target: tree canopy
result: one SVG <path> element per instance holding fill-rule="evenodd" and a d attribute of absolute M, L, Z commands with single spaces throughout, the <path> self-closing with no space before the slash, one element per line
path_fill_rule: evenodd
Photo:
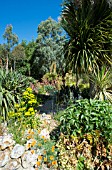
<path fill-rule="evenodd" d="M 37 32 L 38 34 L 36 42 L 36 47 L 31 59 L 31 70 L 32 76 L 34 76 L 36 78 L 40 78 L 46 73 L 50 71 L 50 67 L 54 61 L 56 64 L 57 72 L 63 72 L 64 70 L 64 53 L 63 53 L 65 42 L 65 35 L 63 30 L 61 27 L 60 22 L 57 22 L 51 18 L 49 18 L 45 21 L 41 22 L 38 28 Z"/>

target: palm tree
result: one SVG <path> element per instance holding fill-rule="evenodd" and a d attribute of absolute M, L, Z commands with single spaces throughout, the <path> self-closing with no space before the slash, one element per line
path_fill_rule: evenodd
<path fill-rule="evenodd" d="M 63 4 L 62 15 L 62 25 L 68 35 L 67 44 L 65 50 L 65 54 L 67 63 L 67 67 L 68 65 L 70 70 L 71 68 L 76 74 L 84 72 L 93 71 L 96 66 L 100 66 L 100 67 L 105 63 L 109 67 L 112 63 L 112 11 L 112 6 L 106 1 L 108 0 L 65 0 Z"/>

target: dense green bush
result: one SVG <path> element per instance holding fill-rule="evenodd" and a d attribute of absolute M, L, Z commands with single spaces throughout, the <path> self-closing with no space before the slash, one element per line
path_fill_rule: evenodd
<path fill-rule="evenodd" d="M 60 118 L 60 128 L 63 133 L 75 136 L 82 136 L 86 134 L 86 133 L 90 133 L 95 134 L 95 130 L 99 130 L 101 136 L 105 138 L 107 141 L 111 140 L 112 124 L 112 105 L 105 101 L 82 99 L 84 100 L 77 100 L 74 105 L 71 106 L 66 109 L 63 114 Z"/>
<path fill-rule="evenodd" d="M 93 169 L 91 170 L 102 169 L 110 169 L 111 165 L 111 161 L 112 135 L 112 105 L 106 101 L 92 100 L 82 99 L 84 100 L 77 100 L 76 102 L 61 113 L 59 113 L 60 119 L 60 130 L 61 132 L 56 145 L 58 148 L 59 152 L 58 157 L 58 161 L 59 169 L 65 170 L 63 169 L 70 170 L 68 169 L 75 170 L 81 170 L 85 169 L 88 170 Z"/>

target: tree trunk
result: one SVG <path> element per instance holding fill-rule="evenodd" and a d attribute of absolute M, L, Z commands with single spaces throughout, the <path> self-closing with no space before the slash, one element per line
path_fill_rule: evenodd
<path fill-rule="evenodd" d="M 14 66 L 13 64 L 14 69 L 13 67 L 15 73 L 16 61 L 14 59 Z"/>
<path fill-rule="evenodd" d="M 92 100 L 94 98 L 96 94 L 96 90 L 95 83 L 93 81 L 89 80 L 90 87 L 89 91 L 89 95 Z"/>
<path fill-rule="evenodd" d="M 9 58 L 9 54 L 7 54 L 6 63 L 6 73 L 8 73 L 8 66 L 9 60 L 8 62 Z"/>

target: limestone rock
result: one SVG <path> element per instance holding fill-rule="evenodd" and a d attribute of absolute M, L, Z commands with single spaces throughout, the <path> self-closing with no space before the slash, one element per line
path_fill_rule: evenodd
<path fill-rule="evenodd" d="M 4 149 L 11 146 L 15 144 L 15 141 L 13 139 L 11 134 L 7 134 L 9 135 L 0 136 L 0 146 L 1 150 L 5 150 Z"/>
<path fill-rule="evenodd" d="M 17 170 L 20 166 L 20 162 L 19 161 L 15 159 L 11 159 L 6 165 L 3 170 Z"/>
<path fill-rule="evenodd" d="M 4 150 L 6 151 L 0 151 L 0 167 L 2 167 L 6 165 L 10 159 L 10 152 L 9 154 L 8 150 Z"/>
<path fill-rule="evenodd" d="M 16 170 L 35 170 L 35 168 L 31 167 L 29 167 L 26 169 L 21 166 Z"/>
<path fill-rule="evenodd" d="M 17 144 L 16 144 L 13 149 L 11 153 L 11 158 L 18 158 L 22 156 L 25 151 L 25 147 L 21 145 Z"/>
<path fill-rule="evenodd" d="M 36 163 L 38 156 L 38 154 L 33 153 L 32 155 L 31 151 L 26 151 L 22 157 L 22 166 L 25 168 L 33 167 Z"/>
<path fill-rule="evenodd" d="M 17 170 L 25 170 L 21 165 Z"/>

